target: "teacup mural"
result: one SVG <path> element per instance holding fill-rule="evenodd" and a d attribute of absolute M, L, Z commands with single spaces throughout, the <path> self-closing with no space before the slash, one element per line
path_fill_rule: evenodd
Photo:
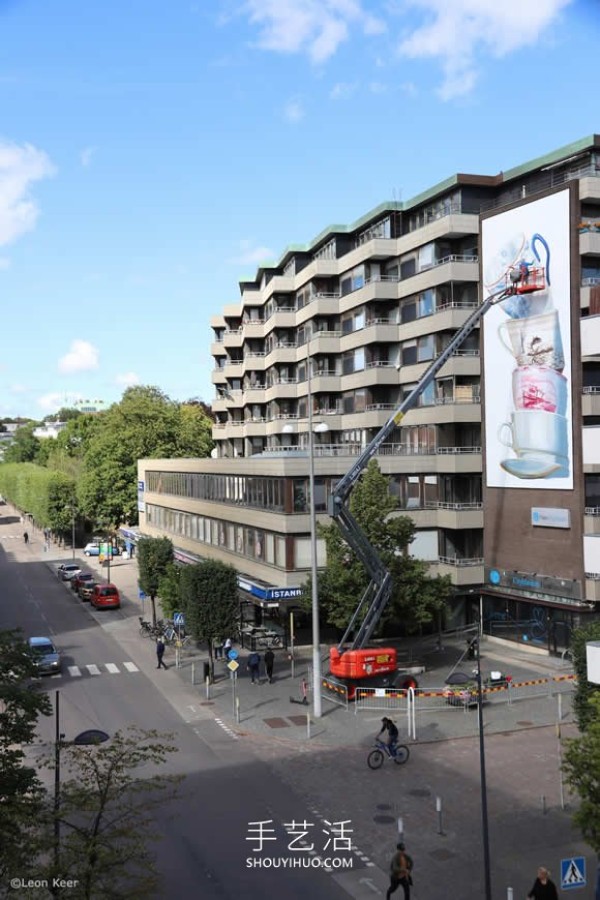
<path fill-rule="evenodd" d="M 485 350 L 486 462 L 488 486 L 572 487 L 572 433 L 570 380 L 570 296 L 568 199 L 554 195 L 485 220 L 482 229 L 483 260 L 482 269 L 486 295 L 519 273 L 519 291 L 489 312 L 484 322 Z M 542 211 L 544 207 L 554 207 L 554 213 Z"/>

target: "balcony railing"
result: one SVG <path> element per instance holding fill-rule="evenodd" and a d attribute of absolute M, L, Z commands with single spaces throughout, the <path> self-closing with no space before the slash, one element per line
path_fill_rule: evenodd
<path fill-rule="evenodd" d="M 438 447 L 435 452 L 438 454 L 482 454 L 482 448 L 477 446 L 462 446 L 448 447 L 444 446 L 442 447 Z"/>
<path fill-rule="evenodd" d="M 581 279 L 581 286 L 585 287 L 588 286 L 593 286 L 600 285 L 600 276 L 588 276 Z"/>
<path fill-rule="evenodd" d="M 378 411 L 383 411 L 392 410 L 396 409 L 396 404 L 392 403 L 377 403 L 373 404 L 365 404 L 365 412 Z"/>
<path fill-rule="evenodd" d="M 423 404 L 423 406 L 430 405 L 443 405 L 462 404 L 464 403 L 469 404 L 479 404 L 481 401 L 479 394 L 465 395 L 460 394 L 457 395 L 434 398 L 433 404 Z"/>
<path fill-rule="evenodd" d="M 435 312 L 442 312 L 451 309 L 462 309 L 460 310 L 474 309 L 479 305 L 478 301 L 440 301 L 436 308 Z"/>
<path fill-rule="evenodd" d="M 392 368 L 392 369 L 396 368 L 396 364 L 389 361 L 374 360 L 366 363 L 366 369 L 375 368 Z"/>
<path fill-rule="evenodd" d="M 263 358 L 267 355 L 265 351 L 247 351 L 244 356 L 244 360 L 254 358 Z"/>
<path fill-rule="evenodd" d="M 454 262 L 478 263 L 479 259 L 478 255 L 470 254 L 451 254 L 436 261 L 432 267 L 439 266 Z M 424 269 L 419 270 L 424 272 Z"/>
<path fill-rule="evenodd" d="M 425 508 L 445 509 L 454 511 L 477 510 L 483 509 L 483 502 L 470 502 L 466 503 L 437 501 L 425 501 Z"/>
<path fill-rule="evenodd" d="M 455 567 L 476 567 L 484 565 L 484 558 L 466 558 L 452 557 L 438 556 L 438 562 L 447 565 Z"/>
<path fill-rule="evenodd" d="M 600 394 L 600 386 L 584 386 L 582 389 L 582 393 L 585 394 Z"/>
<path fill-rule="evenodd" d="M 584 512 L 585 516 L 600 516 L 600 507 L 585 507 Z"/>

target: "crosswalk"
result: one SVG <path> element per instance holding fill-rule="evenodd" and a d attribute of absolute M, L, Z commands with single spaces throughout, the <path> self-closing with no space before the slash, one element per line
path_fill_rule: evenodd
<path fill-rule="evenodd" d="M 92 664 L 88 664 L 80 666 L 74 665 L 67 666 L 61 673 L 56 673 L 50 677 L 55 679 L 63 677 L 67 675 L 73 678 L 80 678 L 86 676 L 100 676 L 103 674 L 110 674 L 114 675 L 121 674 L 131 674 L 139 672 L 139 668 L 132 661 L 126 661 L 119 664 L 114 663 Z"/>

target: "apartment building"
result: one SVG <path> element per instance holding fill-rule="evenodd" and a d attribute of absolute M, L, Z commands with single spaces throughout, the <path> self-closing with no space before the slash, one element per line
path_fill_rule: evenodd
<path fill-rule="evenodd" d="M 240 591 L 259 608 L 283 610 L 297 596 L 311 565 L 308 435 L 310 402 L 314 429 L 315 506 L 319 519 L 326 522 L 327 495 L 480 302 L 482 275 L 480 256 L 482 221 L 566 186 L 571 210 L 568 225 L 571 300 L 578 317 L 572 322 L 573 483 L 552 506 L 568 508 L 573 494 L 579 498 L 571 513 L 569 528 L 578 551 L 564 566 L 556 556 L 556 543 L 524 529 L 514 531 L 510 506 L 496 498 L 522 495 L 522 510 L 534 498 L 540 510 L 550 494 L 533 495 L 534 484 L 499 485 L 483 478 L 480 334 L 476 329 L 450 359 L 376 456 L 381 470 L 389 477 L 402 514 L 412 517 L 418 529 L 411 553 L 429 562 L 431 574 L 449 574 L 456 589 L 450 620 L 471 622 L 483 613 L 484 627 L 493 634 L 559 652 L 568 644 L 570 630 L 594 609 L 600 578 L 600 400 L 600 295 L 600 188 L 600 137 L 594 135 L 496 176 L 456 174 L 409 201 L 382 204 L 351 225 L 327 227 L 308 244 L 288 246 L 277 262 L 260 266 L 253 277 L 240 282 L 241 299 L 211 319 L 215 421 L 213 458 L 201 460 L 139 460 L 140 534 L 169 534 L 182 561 L 210 557 L 228 562 L 238 568 Z M 502 534 L 518 534 L 534 541 L 535 562 L 518 584 L 524 560 L 497 556 Z M 495 543 L 484 551 L 485 505 L 494 511 L 489 531 Z M 560 592 L 567 569 L 571 588 Z M 537 588 L 531 571 L 544 575 Z M 319 545 L 318 563 L 324 565 L 324 548 Z"/>

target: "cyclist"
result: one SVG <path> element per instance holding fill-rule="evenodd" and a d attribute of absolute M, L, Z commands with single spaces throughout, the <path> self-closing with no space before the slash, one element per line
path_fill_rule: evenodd
<path fill-rule="evenodd" d="M 382 734 L 382 732 L 386 731 L 388 736 L 387 741 L 387 745 L 391 755 L 394 756 L 396 752 L 396 747 L 399 736 L 399 732 L 397 727 L 393 721 L 387 717 L 382 717 L 382 727 L 379 731 L 378 736 Z"/>

